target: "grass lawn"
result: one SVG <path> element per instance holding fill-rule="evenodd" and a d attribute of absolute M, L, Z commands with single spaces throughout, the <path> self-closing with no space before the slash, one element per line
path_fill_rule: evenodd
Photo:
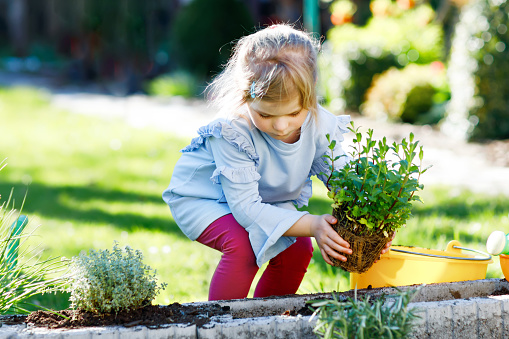
<path fill-rule="evenodd" d="M 30 218 L 29 228 L 37 228 L 35 237 L 30 240 L 33 246 L 40 244 L 44 250 L 44 257 L 71 257 L 93 248 L 97 249 L 112 248 L 115 239 L 121 246 L 128 245 L 143 252 L 146 264 L 157 270 L 159 280 L 168 283 L 168 287 L 156 298 L 156 303 L 188 302 L 206 300 L 210 279 L 221 254 L 188 239 L 179 231 L 160 195 L 167 186 L 174 165 L 180 155 L 179 150 L 190 142 L 168 134 L 151 129 L 135 129 L 116 119 L 102 119 L 60 111 L 49 105 L 44 93 L 24 88 L 0 89 L 0 161 L 6 157 L 7 166 L 0 172 L 0 192 L 3 202 L 14 188 L 15 204 L 18 208 L 27 192 L 27 198 L 22 212 Z M 425 204 L 416 203 L 413 217 L 395 239 L 395 244 L 444 249 L 448 241 L 458 239 L 464 246 L 484 251 L 487 237 L 494 230 L 509 230 L 509 197 L 480 195 L 448 188 L 426 187 L 422 195 Z M 315 244 L 315 254 L 299 293 L 306 293 L 349 289 L 348 274 L 325 264 Z M 313 213 L 330 213 L 330 202 L 325 199 L 325 188 L 319 183 L 315 183 L 315 195 L 307 209 Z M 42 296 L 35 301 L 47 307 L 64 308 L 68 306 L 66 294 Z M 496 257 L 494 263 L 488 267 L 488 277 L 502 277 Z"/>

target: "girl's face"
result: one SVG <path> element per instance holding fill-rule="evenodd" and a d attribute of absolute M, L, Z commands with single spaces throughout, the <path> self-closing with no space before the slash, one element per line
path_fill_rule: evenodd
<path fill-rule="evenodd" d="M 247 103 L 248 111 L 254 125 L 261 131 L 266 133 L 273 138 L 288 143 L 293 143 L 299 140 L 300 134 L 300 129 L 306 119 L 308 110 L 302 107 L 300 103 L 300 97 L 297 95 L 285 101 L 273 102 L 267 102 L 263 100 L 256 100 Z"/>

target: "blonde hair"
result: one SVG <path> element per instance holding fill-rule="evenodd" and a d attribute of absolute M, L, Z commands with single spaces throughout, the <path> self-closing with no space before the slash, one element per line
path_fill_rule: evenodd
<path fill-rule="evenodd" d="M 240 109 L 243 104 L 256 100 L 283 101 L 288 99 L 293 95 L 299 95 L 302 107 L 308 109 L 315 117 L 317 113 L 317 96 L 316 92 L 317 68 L 317 54 L 320 44 L 308 34 L 285 24 L 273 25 L 240 39 L 236 45 L 233 54 L 222 73 L 219 74 L 207 88 L 208 101 L 220 110 L 220 115 L 237 116 L 242 113 Z"/>

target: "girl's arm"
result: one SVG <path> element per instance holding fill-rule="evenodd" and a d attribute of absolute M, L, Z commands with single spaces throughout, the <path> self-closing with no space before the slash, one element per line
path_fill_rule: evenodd
<path fill-rule="evenodd" d="M 329 225 L 337 222 L 336 218 L 328 214 L 318 215 L 307 214 L 302 217 L 282 235 L 287 236 L 292 236 L 296 237 L 305 236 L 311 236 L 315 238 L 323 258 L 328 264 L 333 265 L 329 257 L 330 256 L 338 260 L 345 261 L 347 260 L 345 256 L 339 253 L 351 254 L 352 252 L 349 244 Z M 390 241 L 386 246 L 382 252 L 382 254 L 387 252 L 393 241 Z"/>
<path fill-rule="evenodd" d="M 345 261 L 347 260 L 345 256 L 340 254 L 341 253 L 351 254 L 352 252 L 348 243 L 337 234 L 329 224 L 334 224 L 338 221 L 332 216 L 327 214 L 323 215 L 317 215 L 307 214 L 302 217 L 282 235 L 284 236 L 305 237 L 315 237 L 317 243 L 323 258 L 328 264 L 333 265 L 328 255 L 338 260 Z"/>

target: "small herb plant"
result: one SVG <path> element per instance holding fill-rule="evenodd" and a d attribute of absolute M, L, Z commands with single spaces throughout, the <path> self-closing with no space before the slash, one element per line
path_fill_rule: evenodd
<path fill-rule="evenodd" d="M 332 338 L 407 338 L 413 329 L 413 323 L 415 319 L 420 318 L 417 314 L 419 310 L 415 308 L 408 309 L 408 305 L 420 288 L 415 289 L 410 289 L 405 292 L 399 290 L 395 295 L 388 298 L 384 295 L 378 299 L 371 300 L 369 295 L 358 301 L 356 294 L 354 299 L 348 297 L 346 301 L 340 301 L 337 295 L 333 293 L 333 299 L 322 301 L 312 301 L 311 306 L 314 311 L 313 317 L 318 316 L 314 331 L 319 337 L 327 339 Z"/>
<path fill-rule="evenodd" d="M 84 254 L 72 258 L 72 274 L 70 279 L 71 307 L 98 313 L 109 313 L 135 309 L 149 305 L 158 293 L 167 286 L 164 282 L 159 287 L 156 282 L 156 271 L 143 263 L 143 256 L 140 250 L 134 250 L 127 246 L 123 250 L 115 243 L 112 251 L 106 250 L 99 251 L 91 250 L 88 255 Z"/>
<path fill-rule="evenodd" d="M 343 167 L 339 169 L 334 168 L 334 162 L 342 156 L 334 156 L 333 151 L 336 145 L 336 141 L 330 139 L 330 135 L 326 134 L 331 155 L 324 155 L 325 162 L 329 167 L 331 173 L 327 181 L 328 197 L 334 200 L 332 207 L 340 210 L 348 220 L 353 221 L 357 228 L 353 231 L 360 235 L 382 233 L 387 237 L 407 222 L 411 214 L 412 201 L 422 201 L 415 193 L 424 187 L 419 182 L 420 177 L 428 168 L 422 169 L 423 150 L 421 145 L 418 150 L 418 141 L 414 141 L 413 133 L 399 143 L 388 145 L 386 137 L 379 141 L 373 140 L 373 130 L 369 129 L 365 137 L 353 123 L 347 128 L 355 134 L 353 150 L 348 154 L 351 160 Z M 391 153 L 395 158 L 394 162 L 389 159 Z M 419 164 L 414 164 L 418 155 Z"/>

